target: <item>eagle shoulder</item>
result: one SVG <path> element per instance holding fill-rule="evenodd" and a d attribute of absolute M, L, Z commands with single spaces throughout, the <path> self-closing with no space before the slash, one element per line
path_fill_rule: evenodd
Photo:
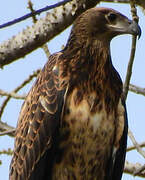
<path fill-rule="evenodd" d="M 59 70 L 57 65 L 59 57 L 63 53 L 57 53 L 50 56 L 48 61 L 40 73 L 35 83 L 28 94 L 24 103 L 21 110 L 16 131 L 14 154 L 11 162 L 10 171 L 10 180 L 21 179 L 40 179 L 37 177 L 45 177 L 46 171 L 43 165 L 47 164 L 49 167 L 51 157 L 48 158 L 48 162 L 43 161 L 42 166 L 42 171 L 41 168 L 41 164 L 39 170 L 37 168 L 37 164 L 40 163 L 47 151 L 51 154 L 52 145 L 54 140 L 57 135 L 56 129 L 57 130 L 60 122 L 60 118 L 63 107 L 64 100 L 65 88 L 61 88 L 60 85 Z M 55 66 L 55 71 L 53 70 Z"/>

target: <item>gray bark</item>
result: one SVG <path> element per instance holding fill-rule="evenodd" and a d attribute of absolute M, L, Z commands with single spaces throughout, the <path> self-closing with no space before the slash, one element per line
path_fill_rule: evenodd
<path fill-rule="evenodd" d="M 22 57 L 36 49 L 44 44 L 50 40 L 55 36 L 57 35 L 70 25 L 71 25 L 75 18 L 84 11 L 90 8 L 95 6 L 101 0 L 73 0 L 73 1 L 64 5 L 54 9 L 51 13 L 47 13 L 46 17 L 39 20 L 31 27 L 29 27 L 10 39 L 0 44 L 0 66 L 1 68 L 6 65 Z"/>

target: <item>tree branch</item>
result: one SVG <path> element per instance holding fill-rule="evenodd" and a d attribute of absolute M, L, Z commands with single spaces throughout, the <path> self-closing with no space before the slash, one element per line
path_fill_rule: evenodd
<path fill-rule="evenodd" d="M 12 155 L 13 154 L 13 150 L 12 152 L 11 148 L 6 149 L 8 150 L 2 150 L 0 151 L 0 155 L 4 154 L 7 155 Z M 0 164 L 1 166 L 2 162 L 0 159 Z"/>
<path fill-rule="evenodd" d="M 129 86 L 129 90 L 137 94 L 141 94 L 141 95 L 145 96 L 145 88 L 142 88 L 138 86 L 130 84 Z"/>
<path fill-rule="evenodd" d="M 133 64 L 135 55 L 136 47 L 136 40 L 137 36 L 133 35 L 132 38 L 132 45 L 130 57 L 127 69 L 126 80 L 125 78 L 124 89 L 124 99 L 126 100 L 129 88 L 130 81 L 132 73 Z M 138 23 L 138 19 L 139 19 L 137 15 L 137 11 L 135 5 L 135 0 L 131 0 L 130 2 L 131 8 L 132 17 L 135 22 Z"/>
<path fill-rule="evenodd" d="M 14 137 L 15 132 L 15 128 L 9 125 L 8 124 L 1 121 L 0 122 L 0 131 L 2 132 L 6 132 L 6 131 L 10 133 L 8 133 L 6 134 L 12 137 Z M 3 135 L 5 135 L 4 133 Z M 10 132 L 10 131 L 11 131 L 12 132 Z"/>
<path fill-rule="evenodd" d="M 23 80 L 25 81 L 21 83 L 17 88 L 12 91 L 12 93 L 16 93 L 21 89 L 27 84 L 35 77 L 37 76 L 40 71 L 40 69 L 38 69 L 38 70 L 33 72 L 33 74 L 32 74 L 25 80 Z M 11 98 L 11 96 L 8 96 L 4 101 L 1 106 L 0 109 L 0 120 L 1 118 L 1 117 L 6 106 L 8 102 Z"/>
<path fill-rule="evenodd" d="M 15 129 L 11 130 L 9 130 L 1 132 L 0 135 L 0 136 L 9 135 L 15 134 Z"/>
<path fill-rule="evenodd" d="M 130 138 L 133 144 L 136 148 L 139 153 L 145 158 L 145 151 L 140 147 L 135 138 L 133 134 L 130 129 L 128 131 L 128 135 Z"/>
<path fill-rule="evenodd" d="M 130 150 L 135 150 L 136 148 L 134 145 L 132 146 L 127 147 L 127 152 L 132 151 Z M 145 147 L 145 142 L 141 142 L 143 143 L 139 143 L 140 148 L 141 147 Z"/>
<path fill-rule="evenodd" d="M 2 96 L 6 96 L 17 99 L 25 99 L 26 95 L 19 95 L 13 92 L 7 92 L 0 89 L 0 95 Z"/>
<path fill-rule="evenodd" d="M 100 2 L 100 0 L 74 0 L 71 2 L 66 4 L 55 9 L 50 13 L 47 13 L 46 17 L 41 19 L 38 21 L 31 27 L 29 27 L 10 39 L 0 44 L 0 67 L 3 67 L 8 64 L 11 63 L 17 59 L 23 57 L 27 54 L 40 47 L 47 42 L 57 35 L 65 29 L 70 25 L 72 24 L 76 17 L 86 10 L 90 8 L 95 6 L 96 4 Z"/>
<path fill-rule="evenodd" d="M 138 163 L 134 164 L 127 161 L 125 163 L 124 173 L 131 174 L 129 175 L 134 175 L 136 171 L 142 167 L 142 165 Z M 136 175 L 140 177 L 145 177 L 145 171 L 143 171 L 139 173 Z"/>
<path fill-rule="evenodd" d="M 130 3 L 130 0 L 101 0 L 104 2 L 117 3 Z M 144 10 L 145 8 L 145 1 L 143 0 L 136 0 L 136 4 L 143 8 Z"/>
<path fill-rule="evenodd" d="M 140 167 L 137 169 L 136 170 L 134 173 L 135 176 L 139 174 L 143 171 L 145 170 L 145 163 L 144 165 Z"/>
<path fill-rule="evenodd" d="M 102 2 L 117 3 L 124 3 L 122 4 L 126 3 L 130 3 L 130 0 L 102 0 Z"/>
<path fill-rule="evenodd" d="M 12 155 L 13 153 L 13 152 L 9 147 L 8 150 L 4 150 L 0 151 L 0 156 L 1 154 Z"/>
<path fill-rule="evenodd" d="M 1 25 L 0 24 L 0 29 L 10 26 L 25 20 L 31 17 L 33 17 L 41 13 L 57 7 L 64 5 L 69 2 L 73 0 L 65 0 L 60 2 L 59 2 L 53 5 L 47 6 L 43 8 L 36 11 L 32 11 L 32 12 L 25 15 L 21 17 L 14 20 L 8 22 Z"/>
<path fill-rule="evenodd" d="M 28 7 L 33 14 L 32 19 L 34 24 L 38 21 L 35 14 L 33 13 L 37 12 L 33 9 L 33 2 L 32 4 L 31 0 L 28 0 Z M 50 52 L 48 48 L 47 44 L 44 44 L 42 47 L 42 48 L 44 51 L 47 57 L 48 59 L 50 55 Z"/>

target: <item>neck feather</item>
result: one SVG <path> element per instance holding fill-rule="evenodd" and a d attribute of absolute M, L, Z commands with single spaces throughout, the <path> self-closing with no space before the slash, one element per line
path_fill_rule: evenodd
<path fill-rule="evenodd" d="M 69 82 L 71 89 L 76 88 L 75 87 L 79 89 L 82 94 L 86 94 L 87 95 L 92 92 L 96 92 L 97 95 L 100 99 L 103 98 L 105 102 L 106 106 L 107 112 L 110 112 L 110 109 L 107 108 L 110 107 L 117 107 L 116 103 L 118 104 L 122 91 L 122 82 L 120 77 L 118 73 L 115 69 L 112 64 L 110 53 L 110 46 L 99 41 L 95 41 L 91 43 L 82 44 L 81 46 L 76 45 L 76 46 L 67 46 L 63 52 L 60 64 L 61 70 L 61 77 L 64 82 Z M 117 102 L 112 106 L 111 105 L 115 102 Z"/>
<path fill-rule="evenodd" d="M 100 76 L 100 78 L 103 78 L 103 74 L 105 76 L 107 72 L 108 74 L 111 67 L 112 69 L 112 63 L 110 53 L 110 47 L 109 43 L 104 43 L 100 41 L 92 41 L 86 40 L 86 42 L 84 43 L 70 42 L 66 47 L 63 52 L 62 59 L 63 59 L 61 62 L 65 72 L 66 72 L 72 76 L 74 73 L 74 77 L 77 75 L 75 74 L 79 74 L 79 77 L 83 78 L 87 77 L 92 76 L 91 78 L 95 78 L 95 76 Z"/>

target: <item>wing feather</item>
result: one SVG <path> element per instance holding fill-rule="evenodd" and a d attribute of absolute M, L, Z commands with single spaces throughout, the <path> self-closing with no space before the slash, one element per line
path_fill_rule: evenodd
<path fill-rule="evenodd" d="M 124 126 L 122 135 L 119 142 L 119 147 L 116 153 L 115 159 L 112 176 L 112 180 L 121 180 L 123 171 L 124 169 L 124 165 L 126 153 L 127 142 L 128 126 L 128 122 L 127 113 L 125 101 L 122 98 L 122 102 L 121 102 L 124 109 Z"/>
<path fill-rule="evenodd" d="M 29 179 L 36 179 L 34 180 L 45 178 L 41 176 L 47 174 L 41 168 L 46 169 L 40 166 L 39 173 L 37 171 L 37 164 L 47 157 L 48 161 L 47 168 L 51 163 L 51 157 L 53 146 L 54 138 L 56 137 L 57 129 L 59 125 L 61 114 L 63 107 L 64 96 L 65 92 L 65 88 L 59 88 L 59 80 L 58 73 L 53 73 L 53 67 L 56 66 L 59 57 L 61 53 L 56 53 L 50 57 L 48 62 L 43 69 L 38 78 L 36 82 L 30 91 L 23 105 L 19 118 L 16 133 L 14 153 L 10 169 L 10 180 Z"/>
<path fill-rule="evenodd" d="M 109 163 L 107 171 L 107 176 L 105 180 L 121 180 L 123 172 L 125 159 L 126 153 L 127 142 L 128 126 L 128 121 L 126 107 L 125 101 L 122 99 L 118 108 L 118 121 L 116 137 L 114 145 L 114 152 L 113 152 L 111 157 Z"/>

